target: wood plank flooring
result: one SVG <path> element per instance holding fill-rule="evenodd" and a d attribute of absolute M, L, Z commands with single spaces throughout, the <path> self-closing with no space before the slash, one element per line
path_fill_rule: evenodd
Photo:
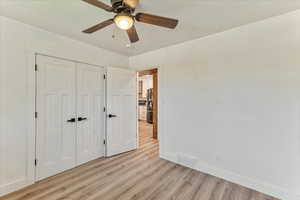
<path fill-rule="evenodd" d="M 276 200 L 276 199 L 260 193 L 226 181 L 179 165 L 158 158 L 158 142 L 150 137 L 153 135 L 144 132 L 140 134 L 141 140 L 140 145 L 140 149 L 110 158 L 103 158 L 93 161 L 74 169 L 44 180 L 24 189 L 1 198 L 1 200 Z M 145 126 L 140 129 L 144 131 L 149 131 L 150 127 Z"/>
<path fill-rule="evenodd" d="M 154 143 L 158 141 L 154 139 L 153 138 L 153 125 L 151 124 L 149 124 L 145 121 L 139 121 L 139 146 L 141 147 L 146 144 L 149 143 L 154 142 Z"/>

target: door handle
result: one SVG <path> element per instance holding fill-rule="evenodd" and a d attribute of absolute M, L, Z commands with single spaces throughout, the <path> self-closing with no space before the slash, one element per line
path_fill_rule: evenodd
<path fill-rule="evenodd" d="M 67 120 L 67 122 L 74 123 L 76 122 L 76 119 L 74 118 L 69 119 L 71 120 Z"/>
<path fill-rule="evenodd" d="M 84 121 L 88 119 L 86 118 L 84 118 L 80 117 L 79 116 L 78 121 Z"/>
<path fill-rule="evenodd" d="M 117 115 L 109 114 L 108 116 L 109 118 L 113 118 L 117 117 Z"/>

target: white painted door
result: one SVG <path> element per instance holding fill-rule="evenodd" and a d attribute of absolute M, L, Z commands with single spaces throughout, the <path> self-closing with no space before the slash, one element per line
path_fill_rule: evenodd
<path fill-rule="evenodd" d="M 77 161 L 78 165 L 79 165 L 98 158 L 104 156 L 104 143 L 103 143 L 105 136 L 105 114 L 104 110 L 105 104 L 105 82 L 104 78 L 105 72 L 103 68 L 96 67 L 84 64 L 78 64 L 77 71 L 77 120 L 78 118 L 77 127 Z"/>
<path fill-rule="evenodd" d="M 37 142 L 36 151 L 38 162 L 36 173 L 36 179 L 40 180 L 59 173 L 76 166 L 76 124 L 75 85 L 76 65 L 75 63 L 48 57 L 41 56 L 37 56 L 37 63 L 38 67 L 37 78 L 37 110 L 38 114 L 37 123 Z"/>
<path fill-rule="evenodd" d="M 137 108 L 136 85 L 136 72 L 128 70 L 111 68 L 107 70 L 107 137 L 107 156 L 111 156 L 125 152 L 133 150 L 137 148 Z"/>

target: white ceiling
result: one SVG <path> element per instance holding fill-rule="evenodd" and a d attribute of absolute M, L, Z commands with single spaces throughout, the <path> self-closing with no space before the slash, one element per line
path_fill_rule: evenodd
<path fill-rule="evenodd" d="M 136 25 L 140 38 L 139 42 L 128 47 L 129 41 L 125 32 L 119 30 L 113 25 L 103 30 L 90 35 L 84 34 L 81 31 L 106 19 L 112 18 L 113 14 L 87 4 L 79 0 L 2 0 L 2 15 L 10 17 L 28 24 L 36 26 L 46 30 L 70 37 L 96 46 L 131 56 L 190 40 L 202 37 L 239 26 L 268 18 L 295 10 L 300 9 L 300 0 L 162 0 L 140 0 L 141 4 L 136 12 L 146 12 L 176 18 L 180 20 L 179 25 L 176 30 L 170 30 L 154 26 L 138 23 Z M 103 2 L 109 3 L 111 0 L 103 0 Z M 116 38 L 111 38 L 114 33 Z"/>

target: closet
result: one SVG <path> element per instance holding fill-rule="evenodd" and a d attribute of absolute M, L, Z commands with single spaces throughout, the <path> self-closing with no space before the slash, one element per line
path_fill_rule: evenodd
<path fill-rule="evenodd" d="M 36 109 L 37 113 L 36 126 L 36 157 L 38 163 L 36 167 L 36 180 L 41 180 L 77 166 L 105 155 L 105 146 L 104 146 L 106 113 L 104 112 L 105 104 L 105 82 L 104 78 L 105 72 L 104 68 L 94 66 L 51 57 L 37 55 L 36 60 L 37 67 L 36 80 Z"/>

